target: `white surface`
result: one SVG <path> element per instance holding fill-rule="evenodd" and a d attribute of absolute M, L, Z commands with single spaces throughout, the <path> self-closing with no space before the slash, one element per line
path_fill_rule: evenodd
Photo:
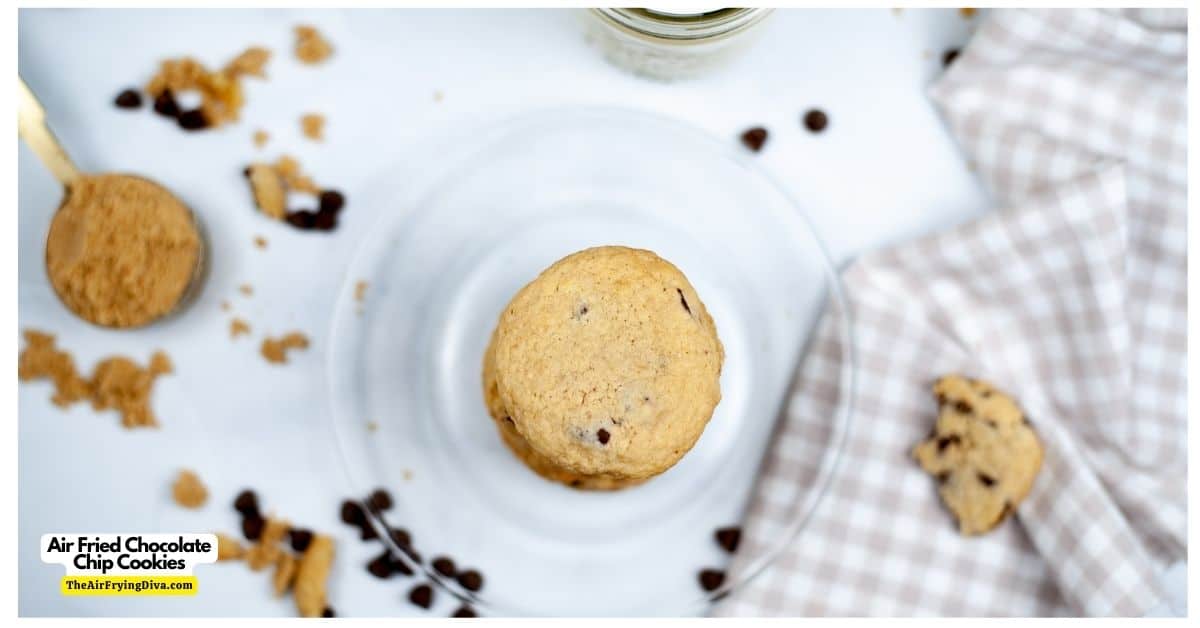
<path fill-rule="evenodd" d="M 953 11 L 780 11 L 766 24 L 760 42 L 734 64 L 700 80 L 671 85 L 646 82 L 607 65 L 584 41 L 577 11 L 403 11 L 381 12 L 245 11 L 24 11 L 19 16 L 19 71 L 44 103 L 55 131 L 83 169 L 139 171 L 173 188 L 203 217 L 213 242 L 213 273 L 195 308 L 171 323 L 131 332 L 100 331 L 76 320 L 56 302 L 44 277 L 41 243 L 60 190 L 27 149 L 19 148 L 19 324 L 57 333 L 83 369 L 114 351 L 145 360 L 156 346 L 169 351 L 179 372 L 158 382 L 154 403 L 162 429 L 126 432 L 112 415 L 98 416 L 82 404 L 65 413 L 50 405 L 48 384 L 22 384 L 19 389 L 20 614 L 24 615 L 293 615 L 292 601 L 271 599 L 266 578 L 236 565 L 201 568 L 201 591 L 196 598 L 62 598 L 57 591 L 62 568 L 39 563 L 37 539 L 51 531 L 237 530 L 229 501 L 244 485 L 257 488 L 267 507 L 303 525 L 335 533 L 340 541 L 330 599 L 341 615 L 413 614 L 401 582 L 374 580 L 361 568 L 378 547 L 357 542 L 336 516 L 346 489 L 328 440 L 324 369 L 329 316 L 348 261 L 375 215 L 354 205 L 376 176 L 401 181 L 439 154 L 437 139 L 469 120 L 561 104 L 619 105 L 667 113 L 734 141 L 743 128 L 761 123 L 772 135 L 759 159 L 807 207 L 836 260 L 967 219 L 987 208 L 986 200 L 923 93 L 940 68 L 941 51 L 966 39 L 969 25 Z M 161 56 L 193 54 L 215 66 L 252 43 L 275 50 L 267 82 L 250 81 L 242 123 L 214 132 L 186 135 L 153 114 L 118 112 L 110 100 L 124 86 L 144 83 Z M 240 168 L 260 154 L 272 158 L 282 152 L 294 153 L 320 183 L 346 191 L 349 204 L 334 234 L 304 233 L 267 221 L 253 211 Z M 338 48 L 331 62 L 314 70 L 290 58 L 291 26 L 301 20 L 318 24 Z M 170 504 L 167 486 L 175 469 L 193 466 L 209 484 L 213 502 L 196 514 Z M 311 334 L 313 346 L 284 367 L 269 365 L 257 355 L 257 338 L 295 328 Z M 326 143 L 318 145 L 301 139 L 297 119 L 306 110 L 329 114 Z M 255 340 L 230 341 L 223 299 L 252 324 Z M 830 128 L 816 137 L 803 130 L 798 118 L 811 105 L 830 113 Z M 272 132 L 272 144 L 261 154 L 249 138 L 259 126 Z M 444 595 L 432 612 L 445 615 L 453 609 Z M 266 252 L 252 247 L 256 233 L 270 239 Z M 245 281 L 256 288 L 248 299 L 235 288 Z"/>

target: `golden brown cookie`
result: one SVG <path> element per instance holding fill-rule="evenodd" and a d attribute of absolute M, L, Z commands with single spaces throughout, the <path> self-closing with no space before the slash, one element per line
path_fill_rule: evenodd
<path fill-rule="evenodd" d="M 619 488 L 662 473 L 686 454 L 698 439 L 720 399 L 719 379 L 724 353 L 712 320 L 692 285 L 678 269 L 650 251 L 610 246 L 584 250 L 557 261 L 518 293 L 503 311 L 484 359 L 484 400 L 506 443 L 527 464 L 546 477 L 582 488 Z"/>
<path fill-rule="evenodd" d="M 1028 493 L 1041 466 L 1043 451 L 1037 436 L 1014 401 L 988 383 L 948 374 L 936 382 L 933 390 L 939 404 L 939 416 L 931 436 L 914 447 L 912 454 L 921 467 L 937 479 L 942 500 L 958 520 L 961 533 L 965 535 L 981 534 L 990 531 L 1011 514 Z"/>

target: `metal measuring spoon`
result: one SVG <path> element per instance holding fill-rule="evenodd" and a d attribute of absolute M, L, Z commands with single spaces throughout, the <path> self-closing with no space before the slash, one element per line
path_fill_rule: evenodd
<path fill-rule="evenodd" d="M 64 187 L 64 197 L 52 221 L 50 234 L 58 227 L 64 214 L 61 210 L 68 201 L 73 187 L 85 177 L 73 163 L 45 122 L 45 110 L 20 76 L 18 82 L 18 124 L 19 134 L 52 174 Z M 96 320 L 75 309 L 51 281 L 56 294 L 66 307 L 84 319 L 101 326 L 126 328 L 143 326 L 177 314 L 194 300 L 199 291 L 207 272 L 208 244 L 204 229 L 196 214 L 166 188 L 146 178 L 135 175 L 117 174 L 97 180 L 116 181 L 122 178 L 139 181 L 143 186 L 147 184 L 176 202 L 186 211 L 197 236 L 199 244 L 193 269 L 187 282 L 172 306 L 165 311 L 134 320 L 117 323 Z M 48 234 L 47 241 L 47 258 L 49 257 L 50 239 Z"/>

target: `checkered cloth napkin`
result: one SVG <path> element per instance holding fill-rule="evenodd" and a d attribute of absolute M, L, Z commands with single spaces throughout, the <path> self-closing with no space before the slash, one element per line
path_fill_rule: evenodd
<path fill-rule="evenodd" d="M 931 94 L 1001 209 L 962 227 L 856 260 L 842 275 L 853 326 L 853 352 L 842 344 L 831 312 L 817 327 L 744 526 L 743 557 L 760 554 L 787 530 L 817 476 L 837 406 L 852 397 L 854 410 L 842 460 L 817 511 L 777 562 L 716 608 L 721 615 L 1141 615 L 1164 602 L 1159 576 L 1168 565 L 1186 558 L 1186 192 L 1186 15 L 1183 11 L 1015 10 L 993 12 Z M 910 447 L 927 435 L 936 417 L 930 383 L 946 372 L 986 378 L 1018 399 L 1046 447 L 1045 465 L 1015 517 L 984 537 L 961 537 L 936 496 L 934 482 L 909 459 Z M 852 392 L 839 386 L 839 369 L 852 352 L 858 378 Z M 744 558 L 732 571 L 752 567 Z"/>

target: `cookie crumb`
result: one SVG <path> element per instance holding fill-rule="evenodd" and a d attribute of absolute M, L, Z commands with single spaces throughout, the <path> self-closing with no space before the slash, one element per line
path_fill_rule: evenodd
<path fill-rule="evenodd" d="M 283 596 L 292 586 L 296 573 L 298 564 L 296 559 L 290 552 L 282 551 L 276 562 L 275 571 L 272 578 L 272 582 L 274 593 L 277 598 Z"/>
<path fill-rule="evenodd" d="M 309 345 L 309 339 L 305 334 L 298 332 L 291 332 L 279 338 L 265 338 L 261 346 L 261 353 L 269 362 L 279 364 L 287 363 L 287 352 L 292 349 L 307 349 Z"/>
<path fill-rule="evenodd" d="M 273 518 L 268 518 L 255 545 L 248 550 L 245 557 L 248 565 L 252 571 L 260 571 L 268 566 L 275 564 L 283 550 L 278 546 L 290 528 L 289 523 L 281 519 Z"/>
<path fill-rule="evenodd" d="M 298 25 L 293 29 L 296 37 L 295 46 L 295 55 L 298 60 L 309 65 L 318 64 L 326 60 L 333 52 L 333 46 L 311 25 Z"/>
<path fill-rule="evenodd" d="M 266 238 L 260 235 L 254 237 L 254 244 L 258 249 L 262 250 L 267 248 L 268 242 Z"/>
<path fill-rule="evenodd" d="M 244 557 L 246 552 L 245 547 L 236 538 L 220 533 L 216 533 L 218 541 L 217 554 L 217 561 L 237 560 Z"/>
<path fill-rule="evenodd" d="M 313 113 L 303 114 L 300 121 L 303 134 L 309 139 L 316 141 L 323 141 L 324 137 L 324 127 L 326 121 L 324 115 Z"/>
<path fill-rule="evenodd" d="M 208 491 L 196 473 L 190 470 L 185 469 L 180 471 L 172 487 L 172 493 L 174 501 L 183 508 L 196 509 L 200 508 L 206 503 L 208 496 Z"/>
<path fill-rule="evenodd" d="M 293 585 L 293 591 L 298 611 L 302 617 L 320 617 L 327 607 L 327 582 L 334 555 L 334 544 L 332 539 L 324 534 L 314 536 L 307 549 L 301 556 Z"/>
<path fill-rule="evenodd" d="M 253 134 L 253 142 L 256 148 L 264 148 L 269 141 L 270 137 L 268 132 L 259 128 Z"/>
<path fill-rule="evenodd" d="M 253 295 L 253 285 L 246 283 L 248 284 L 241 284 L 238 289 L 241 294 L 245 296 L 249 297 Z"/>
<path fill-rule="evenodd" d="M 230 337 L 235 339 L 240 336 L 247 335 L 251 332 L 251 327 L 246 321 L 240 318 L 235 318 L 230 321 Z"/>

